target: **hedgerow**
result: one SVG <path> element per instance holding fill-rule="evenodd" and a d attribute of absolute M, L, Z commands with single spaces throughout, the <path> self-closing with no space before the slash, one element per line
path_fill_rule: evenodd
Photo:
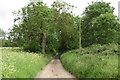
<path fill-rule="evenodd" d="M 61 55 L 61 61 L 64 67 L 70 72 L 74 75 L 79 78 L 114 78 L 118 77 L 118 45 L 116 44 L 101 45 L 97 44 L 99 45 L 93 45 L 89 47 L 81 49 L 82 50 L 77 49 L 79 50 L 73 50 L 65 53 Z"/>

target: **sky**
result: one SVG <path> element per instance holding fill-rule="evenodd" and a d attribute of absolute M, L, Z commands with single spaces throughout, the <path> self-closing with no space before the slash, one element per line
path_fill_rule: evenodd
<path fill-rule="evenodd" d="M 0 0 L 0 28 L 4 30 L 5 32 L 9 32 L 8 28 L 9 29 L 13 29 L 12 28 L 14 24 L 14 18 L 15 18 L 12 13 L 12 12 L 20 9 L 25 6 L 29 3 L 29 0 Z M 76 6 L 77 8 L 74 9 L 73 12 L 75 15 L 81 15 L 85 9 L 85 7 L 87 7 L 89 2 L 90 4 L 91 2 L 92 1 L 100 1 L 102 0 L 64 0 L 64 1 Z M 120 0 L 104 0 L 102 1 L 108 2 L 112 3 L 111 4 L 111 6 L 113 6 L 115 8 L 114 13 L 117 17 L 118 15 L 118 3 Z M 49 6 L 54 2 L 52 1 L 56 1 L 54 0 L 41 0 Z"/>

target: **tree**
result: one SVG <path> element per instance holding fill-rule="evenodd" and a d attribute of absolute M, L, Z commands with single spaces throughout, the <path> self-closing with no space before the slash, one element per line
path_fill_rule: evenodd
<path fill-rule="evenodd" d="M 5 31 L 0 28 L 0 47 L 2 47 L 5 43 L 5 37 L 6 33 L 4 32 Z"/>
<path fill-rule="evenodd" d="M 14 41 L 16 39 L 20 39 L 21 42 L 24 43 L 23 46 L 25 50 L 34 51 L 43 51 L 41 52 L 45 53 L 46 39 L 46 34 L 48 30 L 49 24 L 50 13 L 51 9 L 46 6 L 43 2 L 35 2 L 31 1 L 26 7 L 22 8 L 22 10 L 17 12 L 17 13 L 14 14 L 17 15 L 17 18 L 15 18 L 15 22 L 16 21 L 20 24 L 18 25 L 14 25 L 14 27 L 11 32 L 11 38 L 14 37 Z"/>
<path fill-rule="evenodd" d="M 54 19 L 55 23 L 54 21 L 55 24 L 58 37 L 59 45 L 59 52 L 63 52 L 69 50 L 78 48 L 78 37 L 79 39 L 78 30 L 78 26 L 76 24 L 75 16 L 73 16 L 72 11 L 72 10 L 74 7 L 74 6 L 64 2 L 65 1 L 57 1 L 52 4 L 54 10 L 53 14 L 54 13 L 53 15 Z"/>
<path fill-rule="evenodd" d="M 110 3 L 108 3 L 101 1 L 103 2 L 92 2 L 92 4 L 87 7 L 86 8 L 84 12 L 83 11 L 82 23 L 81 21 L 82 29 L 82 45 L 83 47 L 90 46 L 92 44 L 101 44 L 113 42 L 116 42 L 116 36 L 113 36 L 116 34 L 118 33 L 116 29 L 118 24 L 117 18 L 113 15 L 114 9 L 114 8 L 110 6 Z M 102 33 L 104 32 L 104 37 Z M 115 34 L 114 35 L 109 35 L 111 34 Z M 112 36 L 112 40 L 111 38 Z"/>
<path fill-rule="evenodd" d="M 24 50 L 36 52 L 41 52 L 41 50 L 44 54 L 46 52 L 49 53 L 55 53 L 59 51 L 60 52 L 66 51 L 71 49 L 75 49 L 78 48 L 78 41 L 79 37 L 78 32 L 78 28 L 75 16 L 74 17 L 71 11 L 74 6 L 73 6 L 67 3 L 63 2 L 61 2 L 57 1 L 52 4 L 52 8 L 48 8 L 43 2 L 35 2 L 31 1 L 26 7 L 22 8 L 23 9 L 17 12 L 18 13 L 14 12 L 14 13 L 17 17 L 15 18 L 15 22 L 19 23 L 17 24 L 15 24 L 12 30 L 11 30 L 9 39 L 13 41 L 11 42 L 16 42 L 24 48 Z M 20 44 L 21 43 L 23 44 Z"/>
<path fill-rule="evenodd" d="M 118 42 L 118 38 L 119 34 L 118 36 L 119 31 L 118 30 L 119 26 L 118 21 L 116 16 L 115 16 L 111 13 L 104 13 L 106 14 L 101 14 L 100 16 L 95 19 L 95 22 L 94 20 L 92 24 L 93 24 L 92 30 L 94 30 L 90 33 L 93 35 L 93 39 L 95 39 L 97 40 L 94 40 L 94 44 L 98 44 L 96 43 L 102 44 L 113 43 L 117 43 Z"/>

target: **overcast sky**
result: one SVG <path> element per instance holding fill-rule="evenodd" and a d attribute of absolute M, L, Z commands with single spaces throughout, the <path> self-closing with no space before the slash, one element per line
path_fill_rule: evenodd
<path fill-rule="evenodd" d="M 26 5 L 28 4 L 29 0 L 0 0 L 0 29 L 1 27 L 4 31 L 8 32 L 8 30 L 10 27 L 11 29 L 14 23 L 13 21 L 14 19 L 14 17 L 12 13 L 14 11 L 20 9 Z M 99 0 L 64 0 L 64 1 L 76 6 L 78 8 L 74 9 L 74 14 L 78 15 L 82 14 L 82 12 L 86 9 L 84 8 L 89 5 L 87 4 L 92 2 L 90 1 L 101 1 Z M 120 0 L 102 0 L 106 2 L 110 2 L 111 4 L 111 6 L 115 7 L 115 9 L 114 13 L 117 17 L 118 13 L 118 3 Z M 49 6 L 51 5 L 53 1 L 56 1 L 54 0 L 43 0 L 43 2 L 47 3 L 48 7 Z"/>

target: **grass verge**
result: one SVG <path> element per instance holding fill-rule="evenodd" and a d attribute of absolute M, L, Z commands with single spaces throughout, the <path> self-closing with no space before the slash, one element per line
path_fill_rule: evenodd
<path fill-rule="evenodd" d="M 0 54 L 2 54 L 2 74 L 2 78 L 34 78 L 36 76 L 37 72 L 41 70 L 49 61 L 51 59 L 50 55 L 46 55 L 33 53 L 30 53 L 22 51 L 20 48 L 10 48 L 12 47 L 6 48 L 6 47 L 4 48 L 0 48 L 2 51 L 2 53 L 1 52 Z"/>
<path fill-rule="evenodd" d="M 111 45 L 106 45 L 100 46 L 102 45 L 96 45 L 86 48 L 85 48 L 81 50 L 73 50 L 65 53 L 61 55 L 61 61 L 63 65 L 65 68 L 66 69 L 78 78 L 117 78 L 118 76 L 118 56 L 117 54 L 118 50 L 117 45 L 113 44 L 109 44 Z"/>

